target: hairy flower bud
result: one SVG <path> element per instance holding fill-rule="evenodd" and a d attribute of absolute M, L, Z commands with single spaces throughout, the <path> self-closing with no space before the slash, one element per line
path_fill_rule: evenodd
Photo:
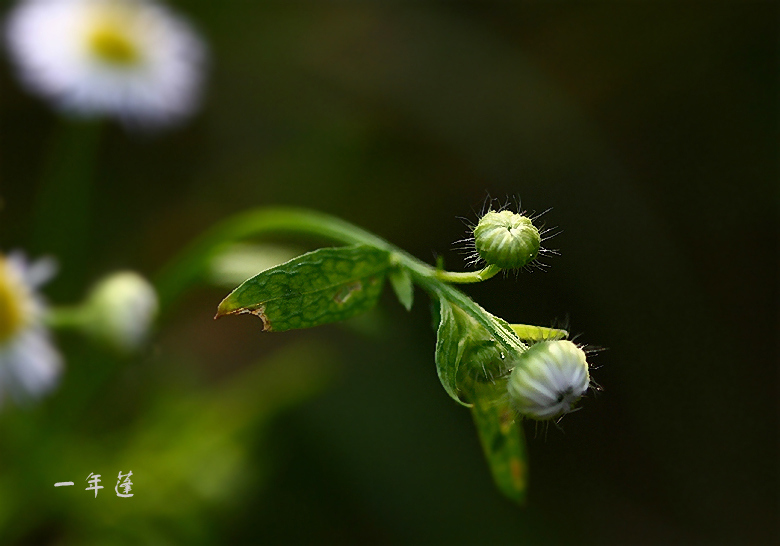
<path fill-rule="evenodd" d="M 478 254 L 488 265 L 493 265 L 506 269 L 520 268 L 532 262 L 540 251 L 541 237 L 539 231 L 528 217 L 508 210 L 498 212 L 490 211 L 481 218 L 474 230 L 475 247 Z"/>
<path fill-rule="evenodd" d="M 539 420 L 551 419 L 572 411 L 574 406 L 589 387 L 590 379 L 585 352 L 569 340 L 541 341 L 520 355 L 510 376 L 507 387 L 512 402 L 517 411 L 525 416 Z"/>

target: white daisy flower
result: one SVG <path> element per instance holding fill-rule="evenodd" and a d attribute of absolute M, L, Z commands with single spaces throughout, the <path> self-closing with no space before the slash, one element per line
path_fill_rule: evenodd
<path fill-rule="evenodd" d="M 555 340 L 536 343 L 520 355 L 510 376 L 507 387 L 511 401 L 519 413 L 537 420 L 551 419 L 573 411 L 575 404 L 588 389 L 590 382 L 589 369 L 584 351 L 569 340 Z"/>
<path fill-rule="evenodd" d="M 129 125 L 153 126 L 174 123 L 190 114 L 197 106 L 205 59 L 205 49 L 203 43 L 187 24 L 160 5 L 146 0 L 22 0 L 9 16 L 6 26 L 6 39 L 21 78 L 30 90 L 52 100 L 56 107 L 66 112 L 89 117 L 106 115 L 115 117 Z"/>
<path fill-rule="evenodd" d="M 131 270 L 112 274 L 99 282 L 92 290 L 85 305 L 85 329 L 99 340 L 123 352 L 129 353 L 140 348 L 145 342 L 158 311 L 158 299 L 155 290 L 146 279 Z"/>
<path fill-rule="evenodd" d="M 15 254 L 4 256 L 0 253 L 0 403 L 9 394 L 17 401 L 39 397 L 52 389 L 56 384 L 63 366 L 62 358 L 53 345 L 43 321 L 44 304 L 36 289 L 53 275 L 55 267 L 51 260 L 42 260 L 30 265 L 21 255 Z"/>

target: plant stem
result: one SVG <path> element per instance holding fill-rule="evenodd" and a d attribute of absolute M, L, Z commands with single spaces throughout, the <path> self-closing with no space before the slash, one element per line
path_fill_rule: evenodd
<path fill-rule="evenodd" d="M 492 277 L 502 270 L 499 266 L 493 265 L 489 265 L 480 271 L 470 272 L 452 272 L 440 270 L 436 270 L 435 277 L 444 282 L 451 283 L 459 283 L 461 284 L 481 282 Z"/>
<path fill-rule="evenodd" d="M 34 209 L 31 247 L 35 251 L 53 254 L 65 266 L 55 280 L 56 284 L 67 291 L 74 289 L 80 265 L 84 263 L 87 255 L 95 165 L 102 125 L 100 121 L 82 121 L 62 120 L 55 129 L 44 166 Z"/>
<path fill-rule="evenodd" d="M 338 218 L 315 211 L 292 208 L 266 208 L 253 210 L 237 215 L 217 225 L 197 239 L 166 267 L 156 279 L 156 285 L 162 308 L 166 307 L 185 289 L 192 283 L 198 280 L 205 267 L 217 253 L 236 241 L 254 236 L 277 234 L 302 234 L 325 238 L 343 244 L 364 244 L 387 251 L 397 263 L 407 268 L 414 282 L 433 296 L 446 298 L 456 304 L 483 326 L 504 350 L 511 352 L 521 352 L 526 349 L 511 329 L 495 319 L 466 295 L 451 286 L 446 282 L 478 282 L 494 275 L 497 271 L 489 267 L 479 272 L 467 273 L 457 273 L 442 271 L 418 259 L 383 239 Z"/>
<path fill-rule="evenodd" d="M 45 316 L 45 320 L 48 326 L 61 329 L 78 328 L 84 324 L 86 318 L 84 307 L 74 306 L 59 306 L 57 307 L 49 308 Z"/>

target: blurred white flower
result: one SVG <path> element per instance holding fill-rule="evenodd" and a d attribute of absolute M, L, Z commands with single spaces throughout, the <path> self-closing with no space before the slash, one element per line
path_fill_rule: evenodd
<path fill-rule="evenodd" d="M 99 282 L 92 290 L 84 307 L 86 314 L 85 327 L 87 331 L 103 342 L 123 352 L 131 352 L 140 348 L 145 342 L 158 310 L 158 300 L 155 290 L 146 279 L 134 272 L 127 271 L 112 274 Z"/>
<path fill-rule="evenodd" d="M 162 6 L 149 0 L 22 0 L 9 16 L 6 25 L 6 39 L 21 78 L 30 90 L 50 99 L 61 110 L 83 116 L 114 116 L 129 125 L 154 126 L 175 123 L 193 112 L 198 102 L 205 61 L 205 48 L 201 40 L 188 25 Z"/>
<path fill-rule="evenodd" d="M 39 397 L 52 389 L 56 384 L 63 366 L 62 359 L 50 340 L 48 331 L 43 323 L 44 304 L 36 291 L 39 286 L 53 276 L 55 267 L 51 260 L 42 260 L 30 265 L 21 255 L 13 254 L 6 256 L 0 255 L 0 403 L 9 394 L 17 401 Z"/>
<path fill-rule="evenodd" d="M 555 340 L 536 343 L 520 355 L 511 374 L 507 385 L 510 398 L 515 408 L 523 415 L 539 420 L 551 419 L 573 411 L 575 404 L 587 390 L 590 384 L 589 368 L 584 351 L 571 341 L 565 340 Z"/>
<path fill-rule="evenodd" d="M 245 243 L 234 243 L 224 248 L 212 258 L 209 269 L 209 280 L 216 285 L 234 287 L 252 277 L 265 270 L 288 261 L 303 253 L 301 249 L 266 243 L 253 244 Z"/>

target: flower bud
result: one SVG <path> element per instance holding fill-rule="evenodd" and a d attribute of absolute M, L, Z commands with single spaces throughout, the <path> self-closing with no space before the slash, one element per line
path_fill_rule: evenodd
<path fill-rule="evenodd" d="M 520 268 L 528 264 L 535 259 L 540 249 L 541 239 L 539 231 L 528 217 L 508 210 L 498 212 L 490 211 L 481 218 L 474 230 L 475 247 L 478 254 L 488 265 L 495 265 L 504 269 Z"/>
<path fill-rule="evenodd" d="M 539 420 L 551 419 L 572 411 L 574 406 L 591 384 L 585 352 L 569 340 L 541 341 L 531 346 L 527 351 L 521 353 L 510 376 L 507 387 L 512 403 L 518 412 L 528 417 Z"/>
<path fill-rule="evenodd" d="M 131 352 L 139 348 L 145 341 L 158 309 L 157 293 L 147 280 L 135 273 L 127 271 L 113 274 L 100 281 L 92 290 L 85 305 L 88 318 L 86 327 L 89 332 L 105 343 L 123 352 Z"/>

